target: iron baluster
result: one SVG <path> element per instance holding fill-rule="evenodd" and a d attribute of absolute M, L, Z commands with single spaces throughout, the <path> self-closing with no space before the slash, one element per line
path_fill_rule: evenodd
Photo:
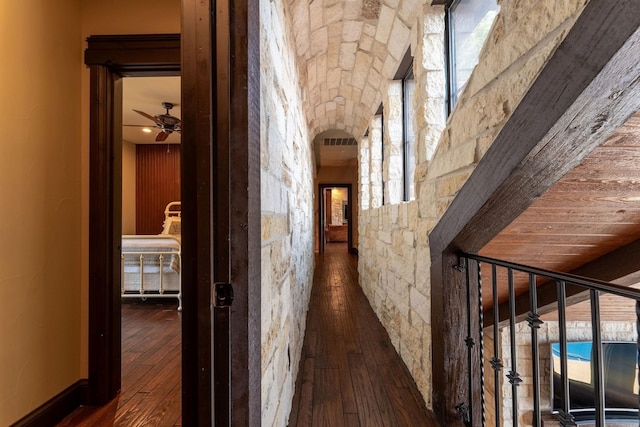
<path fill-rule="evenodd" d="M 562 280 L 556 281 L 557 289 L 557 297 L 559 328 L 560 346 L 560 357 L 562 400 L 562 408 L 559 414 L 559 418 L 562 426 L 571 426 L 575 425 L 574 419 L 570 412 L 569 380 L 568 376 L 567 355 L 566 319 L 566 282 Z"/>
<path fill-rule="evenodd" d="M 494 371 L 494 395 L 495 417 L 496 427 L 500 427 L 501 423 L 501 406 L 500 404 L 501 400 L 498 395 L 499 389 L 500 375 L 503 365 L 500 358 L 499 339 L 499 323 L 500 319 L 499 314 L 499 305 L 497 301 L 498 292 L 497 287 L 497 268 L 495 264 L 492 264 L 492 276 L 493 306 L 493 315 L 494 319 L 493 321 L 494 343 L 494 356 L 491 360 L 491 365 Z"/>
<path fill-rule="evenodd" d="M 517 351 L 516 347 L 515 300 L 515 292 L 513 276 L 513 271 L 510 267 L 508 270 L 508 279 L 509 301 L 510 317 L 509 321 L 510 329 L 511 369 L 507 375 L 508 378 L 512 386 L 512 421 L 514 427 L 518 427 L 518 407 L 517 390 L 518 386 L 522 381 L 517 371 Z"/>
<path fill-rule="evenodd" d="M 469 404 L 467 408 L 468 421 L 463 419 L 467 426 L 473 426 L 473 386 L 472 382 L 473 376 L 473 353 L 474 341 L 472 336 L 471 305 L 471 281 L 469 269 L 466 263 L 466 259 L 461 257 L 459 269 L 460 267 L 466 271 L 466 280 L 467 320 L 467 335 L 465 342 L 467 346 L 468 362 L 467 366 L 468 372 L 468 396 Z"/>
<path fill-rule="evenodd" d="M 540 377 L 539 373 L 540 369 L 538 345 L 538 330 L 543 322 L 540 319 L 538 312 L 537 290 L 536 283 L 536 276 L 533 274 L 529 274 L 530 309 L 527 321 L 529 326 L 531 329 L 531 338 L 532 342 L 531 346 L 532 356 L 532 370 L 534 394 L 533 424 L 538 427 L 541 425 L 540 398 Z"/>
<path fill-rule="evenodd" d="M 478 275 L 478 307 L 479 321 L 478 338 L 479 342 L 480 374 L 481 409 L 481 425 L 486 426 L 485 407 L 485 396 L 484 392 L 485 388 L 484 379 L 484 351 L 483 332 L 484 326 L 482 295 L 482 284 L 481 263 L 477 261 Z"/>
<path fill-rule="evenodd" d="M 600 324 L 599 292 L 595 290 L 590 290 L 591 313 L 592 323 L 592 357 L 594 392 L 595 398 L 597 399 L 595 419 L 597 427 L 603 427 L 605 424 L 605 415 L 604 410 L 605 406 L 604 385 L 603 359 L 602 348 L 602 336 Z"/>

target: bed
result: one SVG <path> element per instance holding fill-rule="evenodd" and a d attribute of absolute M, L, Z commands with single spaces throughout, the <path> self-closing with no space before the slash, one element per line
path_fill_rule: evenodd
<path fill-rule="evenodd" d="M 180 240 L 181 230 L 181 202 L 170 202 L 166 207 L 164 212 L 165 218 L 163 225 L 163 229 L 162 234 L 175 236 Z"/>
<path fill-rule="evenodd" d="M 122 276 L 121 297 L 126 298 L 177 298 L 179 312 L 182 308 L 181 299 L 181 279 L 180 202 L 170 202 L 166 208 L 162 234 L 158 235 L 122 235 L 122 253 L 121 260 Z"/>

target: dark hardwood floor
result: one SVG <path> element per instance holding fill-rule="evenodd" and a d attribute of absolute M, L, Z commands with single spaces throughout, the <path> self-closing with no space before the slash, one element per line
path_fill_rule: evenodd
<path fill-rule="evenodd" d="M 181 314 L 176 309 L 178 304 L 172 299 L 160 300 L 156 299 L 138 303 L 131 300 L 122 304 L 122 387 L 120 395 L 108 404 L 100 408 L 82 407 L 63 420 L 58 426 L 125 426 L 129 427 L 142 426 L 181 426 Z"/>
<path fill-rule="evenodd" d="M 323 254 L 317 255 L 315 275 L 307 321 L 306 334 L 289 427 L 318 426 L 359 426 L 364 427 L 387 426 L 439 426 L 433 414 L 427 410 L 415 383 L 391 343 L 387 333 L 377 318 L 358 284 L 357 257 L 348 253 L 345 244 L 328 243 Z"/>
<path fill-rule="evenodd" d="M 416 386 L 358 285 L 357 258 L 347 252 L 346 244 L 331 243 L 326 245 L 325 253 L 317 256 L 314 282 L 308 315 L 303 353 L 289 425 L 290 427 L 319 426 L 333 427 L 348 426 L 372 427 L 381 426 L 439 426 L 433 414 L 427 410 Z M 122 391 L 118 397 L 102 408 L 81 407 L 57 426 L 181 426 L 181 321 L 174 300 L 156 301 L 141 303 L 124 303 L 122 310 Z"/>

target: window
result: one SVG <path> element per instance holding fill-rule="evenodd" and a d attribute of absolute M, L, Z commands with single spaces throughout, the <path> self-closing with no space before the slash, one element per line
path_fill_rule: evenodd
<path fill-rule="evenodd" d="M 448 53 L 447 57 L 448 63 L 447 67 L 449 88 L 448 93 L 448 110 L 451 111 L 458 97 L 464 88 L 478 60 L 479 54 L 494 20 L 499 10 L 496 0 L 452 0 L 446 9 L 447 41 Z"/>
<path fill-rule="evenodd" d="M 415 199 L 414 176 L 416 164 L 415 155 L 415 135 L 413 127 L 413 123 L 415 112 L 413 108 L 413 100 L 415 85 L 412 63 L 402 80 L 403 112 L 403 142 L 404 186 L 404 200 L 409 201 Z"/>
<path fill-rule="evenodd" d="M 380 146 L 381 154 L 380 169 L 381 173 L 382 205 L 386 204 L 385 203 L 385 191 L 384 168 L 385 162 L 384 149 L 385 145 L 384 136 L 384 109 L 383 104 L 380 104 L 376 112 L 376 116 L 380 116 L 380 135 L 381 141 Z"/>

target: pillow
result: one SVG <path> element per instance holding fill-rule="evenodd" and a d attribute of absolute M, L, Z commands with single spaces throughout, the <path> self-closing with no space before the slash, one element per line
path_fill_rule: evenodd
<path fill-rule="evenodd" d="M 165 221 L 163 226 L 163 230 L 161 234 L 170 235 L 181 236 L 181 217 L 168 217 Z"/>

